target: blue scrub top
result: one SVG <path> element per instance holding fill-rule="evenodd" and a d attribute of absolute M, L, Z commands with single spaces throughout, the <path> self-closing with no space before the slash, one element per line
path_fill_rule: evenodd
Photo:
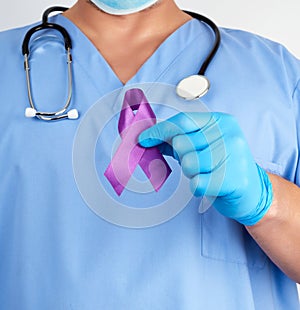
<path fill-rule="evenodd" d="M 103 96 L 123 86 L 108 64 L 84 34 L 66 18 L 58 14 L 53 20 L 66 28 L 71 35 L 73 46 L 74 91 L 71 105 L 79 110 L 81 116 L 78 121 L 44 122 L 23 117 L 28 103 L 21 44 L 28 27 L 7 31 L 0 34 L 0 228 L 0 308 L 12 310 L 68 309 L 79 310 L 111 309 L 152 310 L 241 309 L 245 310 L 274 309 L 290 310 L 299 309 L 296 285 L 270 261 L 241 225 L 217 213 L 213 207 L 203 214 L 198 213 L 200 199 L 192 198 L 179 214 L 168 221 L 152 227 L 136 229 L 123 227 L 108 222 L 92 210 L 82 195 L 74 175 L 73 149 L 82 122 Z M 241 31 L 221 29 L 222 44 L 207 72 L 212 88 L 201 100 L 209 110 L 233 114 L 241 125 L 256 161 L 265 169 L 300 185 L 298 132 L 300 94 L 299 89 L 300 63 L 282 46 L 258 36 Z M 165 41 L 127 84 L 129 88 L 137 83 L 156 82 L 175 85 L 184 77 L 197 73 L 212 44 L 213 34 L 209 28 L 194 19 L 182 26 Z M 44 36 L 36 35 L 30 44 L 33 52 L 31 60 L 33 92 L 38 108 L 45 110 L 56 110 L 66 97 L 66 69 L 64 48 L 58 35 L 46 30 Z M 95 151 L 95 163 L 99 163 L 99 171 L 106 166 L 111 154 L 112 142 L 116 137 L 117 117 L 110 120 L 111 125 L 99 139 Z M 146 193 L 142 196 L 125 193 L 118 201 L 137 208 L 136 201 L 155 201 L 154 193 Z M 158 195 L 165 197 L 174 190 L 171 176 L 169 181 Z M 169 159 L 175 176 L 180 173 L 180 166 Z M 108 192 L 112 189 L 99 174 L 99 181 Z M 160 116 L 158 108 L 157 117 L 165 118 L 168 113 L 164 110 Z M 92 123 L 89 130 L 94 134 L 95 127 Z"/>

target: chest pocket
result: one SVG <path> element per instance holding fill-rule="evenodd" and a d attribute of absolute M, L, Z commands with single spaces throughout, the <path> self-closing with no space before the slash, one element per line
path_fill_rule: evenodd
<path fill-rule="evenodd" d="M 212 207 L 201 216 L 201 251 L 202 256 L 208 258 L 225 262 L 246 265 L 250 268 L 263 268 L 265 265 L 268 258 L 242 225 L 232 220 L 226 218 L 220 214 Z M 265 170 L 273 173 L 280 174 L 282 166 L 272 163 L 268 163 L 264 162 L 263 164 L 259 163 Z"/>

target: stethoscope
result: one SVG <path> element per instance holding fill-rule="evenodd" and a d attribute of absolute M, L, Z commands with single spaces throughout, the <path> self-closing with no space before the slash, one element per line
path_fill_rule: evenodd
<path fill-rule="evenodd" d="M 42 23 L 32 28 L 26 33 L 22 46 L 22 53 L 24 57 L 24 67 L 26 75 L 27 90 L 30 107 L 26 108 L 25 112 L 25 116 L 31 118 L 35 117 L 41 120 L 50 121 L 65 119 L 76 119 L 79 117 L 77 109 L 70 109 L 70 106 L 72 94 L 72 82 L 73 78 L 72 73 L 72 56 L 71 54 L 72 44 L 70 36 L 65 28 L 55 23 L 48 22 L 48 18 L 50 13 L 57 11 L 63 12 L 68 9 L 64 7 L 56 6 L 47 9 L 43 14 L 42 19 Z M 60 110 L 52 112 L 41 111 L 37 110 L 36 106 L 32 97 L 32 90 L 30 74 L 29 57 L 30 53 L 29 46 L 30 40 L 33 34 L 43 29 L 53 29 L 58 31 L 63 36 L 66 54 L 68 71 L 68 93 L 66 103 Z M 206 17 L 193 12 L 186 11 L 187 14 L 200 21 L 206 24 L 213 30 L 215 38 L 214 43 L 208 55 L 204 61 L 197 75 L 192 75 L 185 78 L 179 82 L 176 88 L 176 92 L 178 96 L 187 100 L 192 100 L 197 99 L 206 94 L 210 87 L 210 83 L 208 79 L 205 75 L 206 70 L 214 57 L 219 47 L 221 39 L 220 33 L 218 28 L 211 20 Z"/>

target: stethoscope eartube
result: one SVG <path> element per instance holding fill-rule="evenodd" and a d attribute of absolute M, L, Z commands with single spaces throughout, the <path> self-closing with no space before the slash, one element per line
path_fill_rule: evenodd
<path fill-rule="evenodd" d="M 24 68 L 26 73 L 26 77 L 28 96 L 30 107 L 26 108 L 25 112 L 25 116 L 31 118 L 36 117 L 42 120 L 49 121 L 64 119 L 78 119 L 78 112 L 75 108 L 68 111 L 70 105 L 72 94 L 72 66 L 71 68 L 72 61 L 72 57 L 71 53 L 72 45 L 71 39 L 66 29 L 61 26 L 57 24 L 48 22 L 48 18 L 49 14 L 55 11 L 66 11 L 67 9 L 66 7 L 52 7 L 46 10 L 43 15 L 42 19 L 42 23 L 32 28 L 26 33 L 22 46 L 22 53 L 24 57 Z M 68 72 L 68 94 L 66 102 L 64 106 L 60 110 L 52 112 L 39 111 L 37 110 L 32 97 L 31 89 L 31 85 L 29 59 L 30 51 L 29 46 L 30 40 L 33 34 L 44 29 L 53 29 L 59 31 L 62 35 L 64 39 L 66 54 L 67 58 Z"/>
<path fill-rule="evenodd" d="M 193 12 L 185 11 L 188 14 L 194 18 L 206 24 L 213 30 L 215 37 L 214 43 L 212 48 L 210 52 L 204 61 L 197 75 L 192 75 L 185 78 L 179 82 L 176 88 L 176 92 L 178 96 L 184 99 L 188 100 L 192 100 L 197 99 L 205 95 L 208 91 L 210 87 L 210 83 L 208 79 L 205 75 L 205 73 L 208 67 L 215 55 L 218 50 L 221 41 L 221 37 L 220 32 L 216 24 L 206 17 L 202 15 Z"/>
<path fill-rule="evenodd" d="M 26 108 L 25 112 L 25 116 L 31 118 L 36 117 L 39 119 L 46 121 L 51 121 L 65 119 L 78 119 L 78 111 L 75 109 L 68 110 L 70 105 L 72 94 L 72 61 L 71 51 L 72 47 L 71 39 L 66 29 L 57 24 L 48 22 L 48 17 L 51 12 L 60 11 L 64 12 L 68 9 L 64 7 L 56 6 L 47 9 L 43 14 L 42 19 L 42 23 L 32 28 L 26 33 L 22 46 L 22 53 L 24 56 L 24 68 L 26 73 L 26 77 L 28 96 L 30 107 Z M 58 31 L 63 36 L 67 58 L 68 72 L 68 96 L 65 104 L 60 110 L 52 112 L 38 111 L 32 97 L 31 86 L 29 59 L 30 55 L 29 45 L 32 35 L 37 32 L 45 29 L 53 29 Z M 176 88 L 176 92 L 178 96 L 187 100 L 193 100 L 201 97 L 206 94 L 210 87 L 210 83 L 205 74 L 206 70 L 214 57 L 219 47 L 221 38 L 220 33 L 218 28 L 211 20 L 206 17 L 193 12 L 185 11 L 189 15 L 203 23 L 206 24 L 213 30 L 215 37 L 214 43 L 208 55 L 204 61 L 198 73 L 185 78 L 179 82 Z"/>

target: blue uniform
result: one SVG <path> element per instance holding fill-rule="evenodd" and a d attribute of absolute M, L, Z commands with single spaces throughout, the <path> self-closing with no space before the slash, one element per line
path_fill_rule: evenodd
<path fill-rule="evenodd" d="M 45 122 L 24 118 L 24 110 L 28 106 L 26 85 L 21 45 L 27 27 L 1 33 L 0 38 L 0 251 L 0 308 L 12 310 L 61 309 L 83 310 L 106 309 L 196 310 L 201 309 L 254 309 L 299 309 L 296 285 L 273 264 L 241 225 L 220 215 L 212 207 L 202 215 L 198 211 L 200 199 L 192 197 L 177 215 L 159 225 L 137 229 L 118 226 L 101 217 L 82 193 L 74 163 L 85 158 L 73 158 L 82 124 L 101 102 L 100 98 L 124 86 L 88 39 L 68 20 L 60 15 L 52 18 L 70 32 L 73 44 L 74 93 L 71 105 L 79 110 L 81 117 L 78 121 Z M 211 83 L 211 90 L 201 100 L 209 110 L 229 113 L 235 116 L 243 130 L 255 159 L 264 169 L 280 175 L 296 184 L 300 185 L 298 131 L 300 94 L 299 89 L 300 63 L 281 46 L 260 37 L 241 31 L 221 29 L 222 44 L 207 73 Z M 193 20 L 183 25 L 164 42 L 125 86 L 129 88 L 140 83 L 157 82 L 175 86 L 184 77 L 197 73 L 211 46 L 213 34 L 207 26 Z M 65 99 L 67 75 L 63 45 L 57 35 L 47 30 L 43 37 L 36 35 L 32 41 L 32 73 L 33 95 L 38 107 L 45 110 L 56 110 Z M 112 143 L 118 135 L 115 129 L 118 117 L 111 117 L 101 136 L 97 137 L 94 160 L 98 173 L 98 181 L 113 200 L 135 208 L 148 207 L 147 201 L 154 203 L 157 195 L 162 200 L 173 191 L 177 183 L 172 180 L 180 174 L 180 165 L 168 159 L 173 171 L 160 192 L 135 194 L 128 191 L 116 199 L 110 185 L 101 174 L 110 160 Z M 156 108 L 157 117 L 164 118 L 175 111 Z M 93 136 L 96 126 L 92 123 L 89 130 Z M 112 103 L 111 116 L 118 111 Z M 192 103 L 197 109 L 198 101 Z"/>

